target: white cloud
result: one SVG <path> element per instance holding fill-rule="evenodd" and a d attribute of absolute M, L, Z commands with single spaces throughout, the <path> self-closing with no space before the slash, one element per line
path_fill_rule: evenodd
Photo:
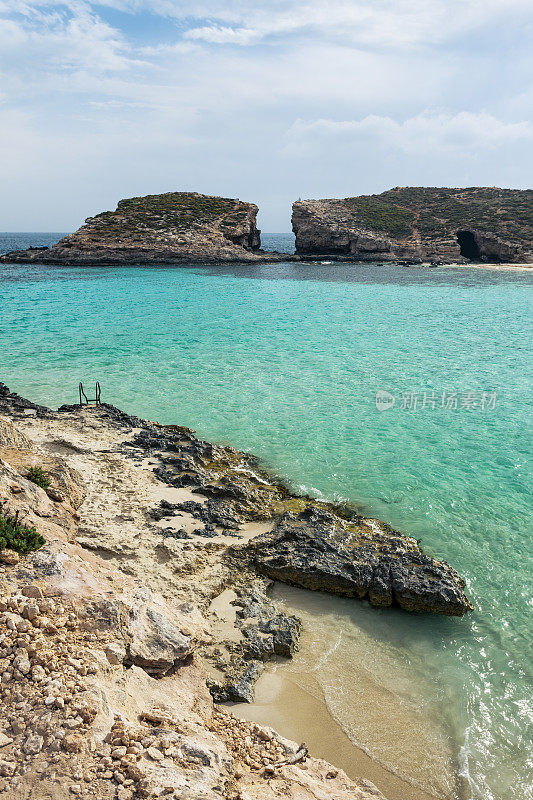
<path fill-rule="evenodd" d="M 247 45 L 259 41 L 261 37 L 261 31 L 253 30 L 246 28 L 234 28 L 214 25 L 191 29 L 185 33 L 186 38 L 219 44 L 230 44 Z"/>
<path fill-rule="evenodd" d="M 267 3 L 254 2 L 191 2 L 176 0 L 107 0 L 108 4 L 117 7 L 135 9 L 142 7 L 175 19 L 198 19 L 211 21 L 194 27 L 185 34 L 190 38 L 220 44 L 249 45 L 277 37 L 311 34 L 322 40 L 330 38 L 355 46 L 400 47 L 437 44 L 485 27 L 507 22 L 514 17 L 530 12 L 530 0 L 410 0 L 332 0 L 326 3 L 322 0 L 271 0 Z"/>
<path fill-rule="evenodd" d="M 285 151 L 292 155 L 307 154 L 311 151 L 330 147 L 333 141 L 337 146 L 356 147 L 362 141 L 374 141 L 379 146 L 413 155 L 422 154 L 456 153 L 466 155 L 478 149 L 489 150 L 518 141 L 533 138 L 533 125 L 528 121 L 506 122 L 486 113 L 473 113 L 464 111 L 455 114 L 445 113 L 434 114 L 425 112 L 403 121 L 398 121 L 387 116 L 369 115 L 359 120 L 339 121 L 320 119 L 310 122 L 297 120 L 288 131 Z"/>
<path fill-rule="evenodd" d="M 101 0 L 97 5 L 87 0 L 0 0 L 0 148 L 10 156 L 3 174 L 21 196 L 18 211 L 11 192 L 0 201 L 0 214 L 20 214 L 19 228 L 45 223 L 23 221 L 32 208 L 36 219 L 41 213 L 36 185 L 42 180 L 48 210 L 70 209 L 81 185 L 76 219 L 127 194 L 187 187 L 277 204 L 307 193 L 318 196 L 380 190 L 396 183 L 521 184 L 531 158 L 531 55 L 525 22 L 530 0 L 295 0 Z M 71 194 L 62 204 L 56 198 L 64 190 Z M 52 227 L 65 227 L 59 219 Z"/>

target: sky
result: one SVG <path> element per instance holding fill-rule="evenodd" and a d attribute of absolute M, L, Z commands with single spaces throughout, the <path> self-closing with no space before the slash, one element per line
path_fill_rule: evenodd
<path fill-rule="evenodd" d="M 115 206 L 120 198 L 170 191 L 192 191 L 238 198 L 259 204 L 259 224 L 265 232 L 288 232 L 293 200 L 377 193 L 395 186 L 496 186 L 531 189 L 533 182 L 533 6 L 530 0 L 195 0 L 105 0 L 101 2 L 0 0 L 0 231 L 67 231 L 76 229 L 86 217 Z"/>

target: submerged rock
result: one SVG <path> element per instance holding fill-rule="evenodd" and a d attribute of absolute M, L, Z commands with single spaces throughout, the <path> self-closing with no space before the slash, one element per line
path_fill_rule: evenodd
<path fill-rule="evenodd" d="M 317 517 L 312 521 L 287 515 L 279 522 L 272 532 L 257 538 L 248 546 L 256 569 L 268 577 L 305 588 L 351 597 L 366 598 L 375 606 L 397 605 L 408 611 L 430 612 L 461 616 L 473 608 L 464 591 L 464 582 L 446 562 L 435 560 L 421 552 L 414 540 L 404 537 L 385 526 L 373 531 L 364 524 L 352 525 L 331 524 L 328 518 Z"/>

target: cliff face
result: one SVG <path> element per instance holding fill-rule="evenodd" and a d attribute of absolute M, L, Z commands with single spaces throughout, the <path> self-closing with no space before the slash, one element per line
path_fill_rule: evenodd
<path fill-rule="evenodd" d="M 116 210 L 104 212 L 88 219 L 80 229 L 64 238 L 50 249 L 42 248 L 13 252 L 0 257 L 1 261 L 73 264 L 134 264 L 256 260 L 260 244 L 260 232 L 256 226 L 257 206 L 237 200 L 184 192 L 171 192 L 163 194 L 126 199 L 119 202 Z"/>
<path fill-rule="evenodd" d="M 299 201 L 293 204 L 292 224 L 296 239 L 296 253 L 302 255 L 330 255 L 349 260 L 391 260 L 405 259 L 411 261 L 533 263 L 533 191 L 492 188 L 451 189 L 447 188 L 396 188 L 380 194 L 339 199 Z"/>

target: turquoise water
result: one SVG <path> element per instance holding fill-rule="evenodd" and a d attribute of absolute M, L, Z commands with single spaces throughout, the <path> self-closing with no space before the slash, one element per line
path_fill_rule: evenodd
<path fill-rule="evenodd" d="M 530 452 L 531 274 L 525 271 L 443 267 L 430 270 L 389 265 L 281 264 L 216 268 L 77 268 L 0 265 L 0 379 L 22 394 L 52 406 L 76 401 L 77 383 L 100 380 L 104 399 L 143 417 L 188 425 L 205 437 L 253 451 L 295 487 L 331 499 L 349 498 L 371 514 L 419 538 L 429 552 L 452 563 L 465 577 L 477 611 L 465 619 L 421 617 L 387 611 L 368 613 L 361 603 L 361 624 L 414 662 L 421 665 L 456 744 L 458 759 L 474 800 L 521 800 L 531 796 L 527 759 L 530 736 L 530 663 L 531 555 L 528 499 L 531 491 Z M 378 412 L 374 395 L 379 389 L 395 397 L 394 407 Z M 458 392 L 458 408 L 441 408 L 442 393 Z"/>

